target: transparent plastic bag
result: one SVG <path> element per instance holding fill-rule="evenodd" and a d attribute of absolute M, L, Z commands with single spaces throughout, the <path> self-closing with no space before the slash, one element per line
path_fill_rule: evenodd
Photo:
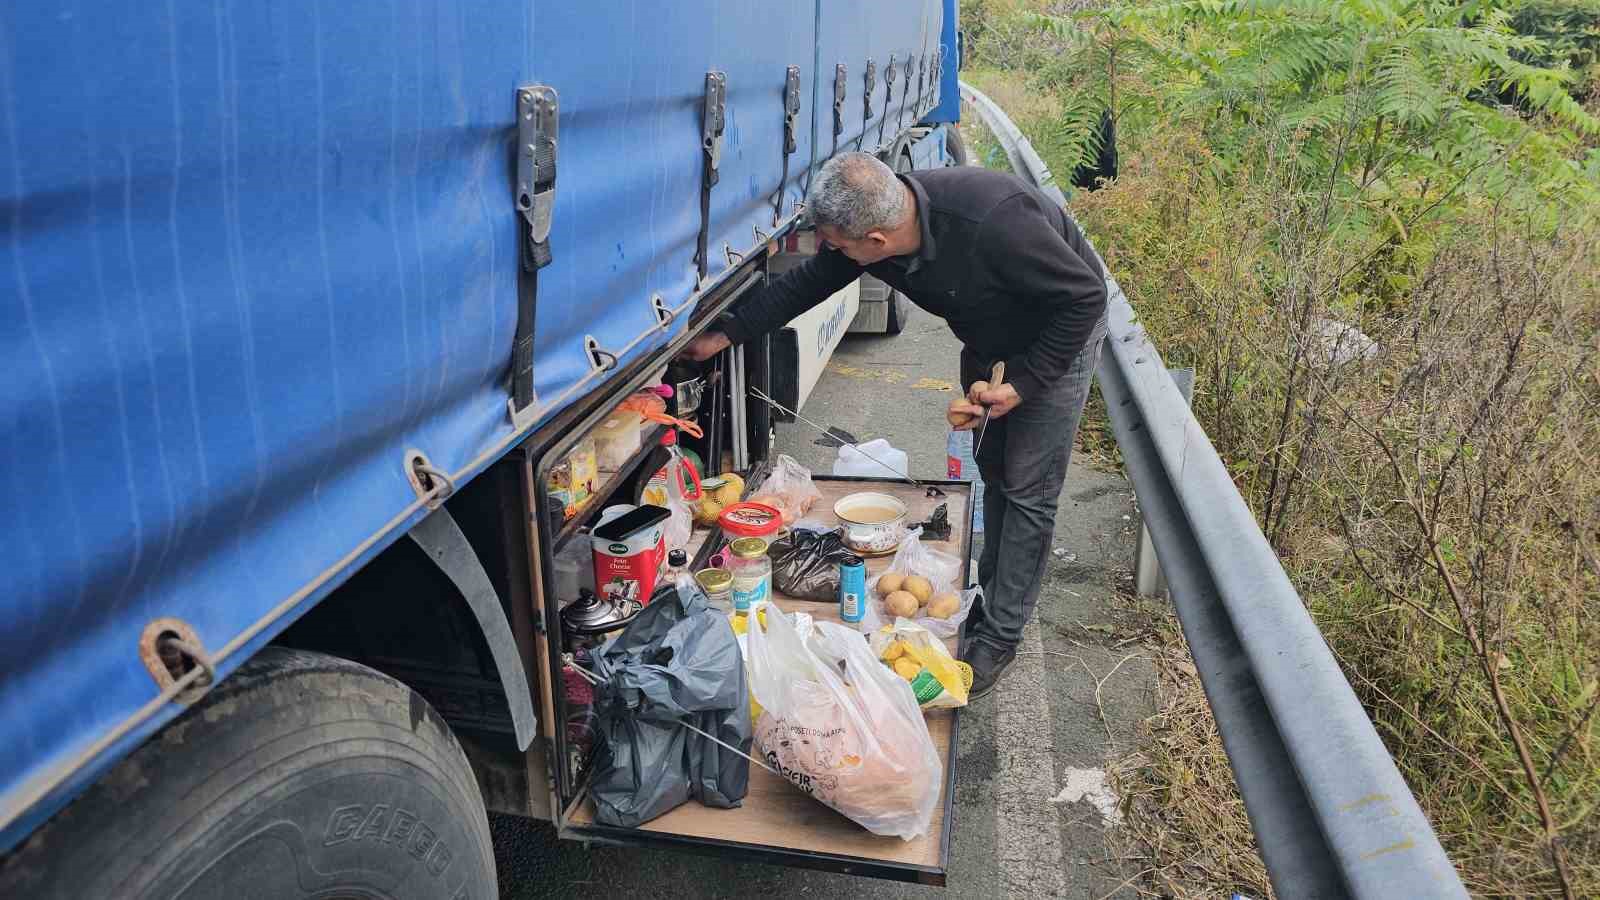
<path fill-rule="evenodd" d="M 665 468 L 667 476 L 667 507 L 671 514 L 663 530 L 665 545 L 668 550 L 679 549 L 688 550 L 693 533 L 695 505 L 702 495 L 698 473 L 675 445 L 668 445 L 670 458 Z"/>
<path fill-rule="evenodd" d="M 868 582 L 868 601 L 858 629 L 869 635 L 893 623 L 896 618 L 884 605 L 884 598 L 877 587 L 884 575 L 921 576 L 932 584 L 931 601 L 948 594 L 955 594 L 958 599 L 956 610 L 946 618 L 938 618 L 929 614 L 931 604 L 920 605 L 913 615 L 905 617 L 940 638 L 955 636 L 968 616 L 979 588 L 963 589 L 960 583 L 962 563 L 959 557 L 930 548 L 920 541 L 920 529 L 913 529 L 903 539 L 888 569 Z"/>
<path fill-rule="evenodd" d="M 860 634 L 834 622 L 816 622 L 810 640 L 802 638 L 786 615 L 768 615 L 765 628 L 752 627 L 746 637 L 752 697 L 761 709 L 755 725 L 755 742 L 764 759 L 802 791 L 878 835 L 899 837 L 908 841 L 927 833 L 941 792 L 943 771 L 937 752 L 910 685 L 880 663 Z"/>
<path fill-rule="evenodd" d="M 767 478 L 750 496 L 749 501 L 767 504 L 779 509 L 785 526 L 792 526 L 810 511 L 812 507 L 822 495 L 813 482 L 811 472 L 788 454 L 780 454 Z"/>
<path fill-rule="evenodd" d="M 911 685 L 920 706 L 925 709 L 956 708 L 966 706 L 972 679 L 972 667 L 953 658 L 944 641 L 913 621 L 898 617 L 892 625 L 885 626 L 869 635 L 869 643 L 875 655 Z"/>

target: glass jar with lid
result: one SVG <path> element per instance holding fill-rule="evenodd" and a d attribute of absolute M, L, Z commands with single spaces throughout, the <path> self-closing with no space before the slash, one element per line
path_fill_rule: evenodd
<path fill-rule="evenodd" d="M 706 594 L 711 606 L 724 612 L 732 612 L 734 608 L 733 597 L 733 574 L 726 569 L 708 568 L 695 573 L 695 580 Z"/>
<path fill-rule="evenodd" d="M 768 553 L 768 542 L 762 538 L 749 537 L 736 540 L 729 545 L 730 553 L 729 567 L 732 575 L 732 597 L 735 614 L 742 615 L 748 614 L 770 600 L 772 567 Z"/>

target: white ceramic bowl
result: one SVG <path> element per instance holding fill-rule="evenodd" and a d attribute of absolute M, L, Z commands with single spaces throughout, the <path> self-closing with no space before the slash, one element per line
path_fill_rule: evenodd
<path fill-rule="evenodd" d="M 843 525 L 842 537 L 844 545 L 859 553 L 881 553 L 892 549 L 902 540 L 908 509 L 904 503 L 891 495 L 875 492 L 856 492 L 848 495 L 835 502 L 834 511 Z M 870 509 L 887 509 L 896 513 L 891 519 L 871 522 L 861 520 L 861 512 Z"/>

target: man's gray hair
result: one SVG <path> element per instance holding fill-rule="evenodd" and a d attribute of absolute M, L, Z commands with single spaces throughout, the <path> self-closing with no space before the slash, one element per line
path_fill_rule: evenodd
<path fill-rule="evenodd" d="M 836 229 L 850 239 L 858 239 L 873 231 L 888 231 L 902 224 L 912 213 L 903 184 L 890 168 L 870 153 L 851 152 L 834 156 L 819 170 L 808 192 L 808 213 L 813 223 Z"/>

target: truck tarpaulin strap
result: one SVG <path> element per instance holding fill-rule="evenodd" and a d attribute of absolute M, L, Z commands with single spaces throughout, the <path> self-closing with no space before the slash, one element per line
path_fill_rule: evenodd
<path fill-rule="evenodd" d="M 709 271 L 708 243 L 711 216 L 710 205 L 712 188 L 718 183 L 723 142 L 726 75 L 719 71 L 706 72 L 702 122 L 703 167 L 700 199 L 701 213 L 701 225 L 698 233 L 695 262 L 699 279 L 703 282 Z"/>
<path fill-rule="evenodd" d="M 883 114 L 880 119 L 878 133 L 878 146 L 882 147 L 888 112 L 893 104 L 895 83 L 897 76 L 897 60 L 896 55 L 892 53 L 885 71 L 885 83 L 886 93 L 883 110 Z"/>
<path fill-rule="evenodd" d="M 522 262 L 518 278 L 518 312 L 512 359 L 511 412 L 514 421 L 534 403 L 533 380 L 534 331 L 536 313 L 538 270 L 551 262 L 552 255 L 548 240 L 555 196 L 558 99 L 556 91 L 545 84 L 521 88 L 517 93 L 518 137 L 518 193 L 516 202 L 526 225 L 526 239 L 519 242 Z"/>
<path fill-rule="evenodd" d="M 856 150 L 861 151 L 866 136 L 868 125 L 873 114 L 872 99 L 876 86 L 876 61 L 870 58 L 866 62 L 864 76 L 864 86 L 862 132 L 858 139 Z"/>
<path fill-rule="evenodd" d="M 842 63 L 838 63 L 835 69 L 833 104 L 833 133 L 832 154 L 836 155 L 838 151 L 838 140 L 844 129 L 843 114 L 843 106 L 846 98 L 847 88 L 847 67 Z"/>
<path fill-rule="evenodd" d="M 783 95 L 784 115 L 784 127 L 783 156 L 779 184 L 774 199 L 773 225 L 777 226 L 782 221 L 782 202 L 786 191 L 789 178 L 789 158 L 797 148 L 795 133 L 795 121 L 800 109 L 800 69 L 796 66 L 788 66 L 786 72 L 785 86 Z"/>

